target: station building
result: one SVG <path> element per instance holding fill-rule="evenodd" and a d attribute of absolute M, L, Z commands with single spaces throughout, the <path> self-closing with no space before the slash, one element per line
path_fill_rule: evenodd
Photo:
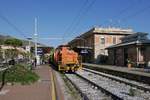
<path fill-rule="evenodd" d="M 130 63 L 133 65 L 131 66 L 142 67 L 148 65 L 148 64 L 150 61 L 150 41 L 147 36 L 148 36 L 148 33 L 147 33 L 138 32 L 133 34 L 122 38 L 122 42 L 118 44 L 111 46 L 107 48 L 109 56 L 108 57 L 108 63 L 112 65 L 123 66 L 127 66 L 128 63 Z"/>
<path fill-rule="evenodd" d="M 115 44 L 117 44 L 121 42 L 120 38 L 121 38 L 125 36 L 129 35 L 133 33 L 132 29 L 125 29 L 109 27 L 107 28 L 97 27 L 95 27 L 86 32 L 75 38 L 71 41 L 68 44 L 77 52 L 81 55 L 82 55 L 82 58 L 83 62 L 101 63 L 105 63 L 106 59 L 106 58 L 108 54 L 107 50 L 105 48 Z"/>

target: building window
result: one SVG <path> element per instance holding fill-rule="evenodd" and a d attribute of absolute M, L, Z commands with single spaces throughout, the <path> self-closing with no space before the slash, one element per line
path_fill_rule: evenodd
<path fill-rule="evenodd" d="M 113 37 L 113 44 L 116 44 L 116 37 Z"/>
<path fill-rule="evenodd" d="M 102 36 L 100 42 L 101 40 L 101 44 L 105 44 L 105 38 L 103 37 Z"/>

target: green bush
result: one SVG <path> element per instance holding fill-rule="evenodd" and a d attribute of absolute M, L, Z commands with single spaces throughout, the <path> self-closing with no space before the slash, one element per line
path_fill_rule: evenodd
<path fill-rule="evenodd" d="M 28 69 L 22 65 L 17 65 L 13 66 L 9 69 L 6 71 L 5 76 L 5 82 L 15 83 L 28 84 L 35 82 L 39 79 L 39 76 L 35 73 Z M 2 79 L 2 71 L 0 74 L 0 82 Z"/>

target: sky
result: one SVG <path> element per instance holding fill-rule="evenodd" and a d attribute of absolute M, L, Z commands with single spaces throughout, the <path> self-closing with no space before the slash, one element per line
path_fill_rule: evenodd
<path fill-rule="evenodd" d="M 34 30 L 34 23 L 35 17 L 37 18 L 38 22 L 37 21 L 38 29 L 38 42 L 51 46 L 55 47 L 61 44 L 66 43 L 70 40 L 84 32 L 85 32 L 96 26 L 106 27 L 110 26 L 124 28 L 131 28 L 136 32 L 145 32 L 150 33 L 150 0 L 0 0 L 0 34 L 5 35 L 10 35 L 17 38 L 24 39 L 31 37 L 33 38 Z"/>

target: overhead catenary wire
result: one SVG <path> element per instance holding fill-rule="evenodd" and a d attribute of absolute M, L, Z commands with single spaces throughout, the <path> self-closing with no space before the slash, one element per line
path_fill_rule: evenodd
<path fill-rule="evenodd" d="M 149 9 L 150 9 L 150 5 L 148 6 L 147 6 L 139 10 L 138 10 L 134 13 L 130 14 L 127 16 L 121 19 L 124 21 L 126 21 L 142 13 L 143 13 Z M 129 11 L 130 11 L 131 7 L 132 8 L 136 6 L 132 4 L 127 7 L 123 9 L 116 15 L 113 16 L 115 17 L 119 17 L 123 14 L 124 14 Z M 116 23 L 115 21 L 114 25 Z M 77 24 L 76 26 L 78 26 Z"/>
<path fill-rule="evenodd" d="M 79 18 L 76 23 L 75 23 L 73 28 L 72 29 L 74 28 L 75 31 L 75 27 L 76 28 L 80 25 L 78 25 L 81 21 L 83 17 L 82 15 L 85 15 L 85 14 L 89 9 L 95 2 L 95 0 L 93 0 L 84 11 L 83 14 L 79 16 Z M 133 4 L 132 4 L 127 7 L 123 9 L 116 15 L 113 16 L 116 17 L 117 17 L 123 14 L 129 10 L 129 9 L 133 7 Z M 72 34 L 74 33 L 73 31 Z M 70 34 L 69 33 L 69 35 L 70 35 Z"/>
<path fill-rule="evenodd" d="M 139 10 L 132 14 L 128 16 L 123 18 L 122 20 L 125 20 L 123 21 L 128 20 L 133 17 L 134 17 L 139 14 L 142 13 L 148 9 L 150 9 L 150 5 L 143 8 L 144 9 Z M 115 19 L 117 17 L 119 17 L 123 14 L 127 12 L 136 5 L 130 4 L 132 5 L 130 5 L 127 7 L 123 9 L 116 15 L 114 15 Z M 118 22 L 116 22 L 112 24 L 114 24 L 114 25 Z M 79 25 L 74 25 L 77 26 Z"/>
<path fill-rule="evenodd" d="M 69 33 L 69 32 L 74 26 L 74 25 L 78 19 L 81 15 L 83 11 L 84 7 L 86 7 L 87 3 L 88 5 L 88 0 L 85 0 L 83 4 L 79 10 L 77 14 L 74 18 L 71 23 L 67 28 L 64 33 L 62 37 L 64 42 L 64 38 L 67 33 Z"/>
<path fill-rule="evenodd" d="M 126 21 L 127 21 L 136 16 L 140 14 L 145 12 L 146 10 L 150 9 L 150 5 L 147 6 L 142 9 L 138 10 L 135 12 L 129 15 L 122 18 L 121 17 L 121 21 L 125 22 Z M 118 23 L 116 22 L 113 24 L 116 25 Z"/>
<path fill-rule="evenodd" d="M 68 34 L 69 36 L 73 34 L 76 29 L 85 15 L 89 10 L 95 2 L 97 0 L 92 0 L 94 1 L 89 2 L 89 5 L 87 2 L 87 4 L 82 11 L 83 12 L 79 15 L 77 20 L 75 20 L 75 21 L 71 29 L 73 29 L 69 31 L 71 32 L 67 32 L 71 34 Z"/>
<path fill-rule="evenodd" d="M 82 17 L 81 15 L 78 21 L 77 21 L 74 27 L 72 34 L 74 33 L 76 29 L 79 25 L 81 23 L 81 19 L 82 21 L 85 15 L 90 9 L 90 7 L 91 9 L 96 0 L 94 0 L 90 2 L 90 3 L 87 7 L 87 9 L 86 7 L 83 13 L 82 12 Z"/>
<path fill-rule="evenodd" d="M 144 8 L 139 10 L 132 14 L 128 16 L 123 18 L 122 20 L 125 20 L 123 21 L 128 20 L 129 20 L 129 19 L 134 17 L 140 14 L 145 12 L 146 10 L 150 9 L 150 5 L 148 6 L 147 6 Z"/>
<path fill-rule="evenodd" d="M 14 24 L 7 18 L 1 13 L 0 14 L 0 18 L 3 20 L 15 30 L 22 36 L 25 38 L 29 38 L 23 33 L 25 32 L 23 32 Z"/>
<path fill-rule="evenodd" d="M 91 2 L 90 3 L 85 10 L 80 18 L 77 22 L 73 30 L 72 34 L 74 34 L 75 30 L 77 30 L 77 28 L 81 22 L 82 19 L 83 21 L 83 19 L 86 14 L 90 9 L 90 7 L 91 9 L 96 0 L 94 0 Z"/>
<path fill-rule="evenodd" d="M 128 9 L 132 9 L 130 8 L 134 7 L 133 4 L 130 5 L 127 7 L 123 9 L 116 15 L 113 16 L 116 17 L 120 16 L 126 12 L 130 10 Z M 75 27 L 76 29 L 79 25 L 79 24 L 81 21 L 83 17 L 84 16 L 80 16 L 80 20 L 79 18 L 78 20 L 74 26 L 74 31 L 76 30 Z M 85 15 L 85 14 L 89 9 L 95 2 L 95 0 L 93 0 L 86 9 L 83 15 Z M 74 33 L 73 31 L 72 34 Z M 70 35 L 70 34 L 69 33 L 69 35 Z"/>

